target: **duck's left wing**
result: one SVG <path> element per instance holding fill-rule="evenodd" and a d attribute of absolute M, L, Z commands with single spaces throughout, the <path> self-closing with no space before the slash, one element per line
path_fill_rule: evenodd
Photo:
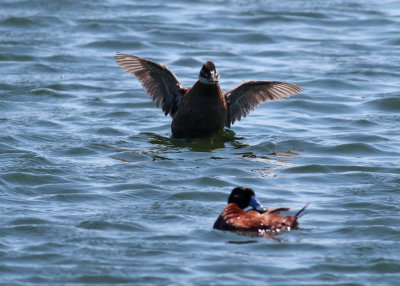
<path fill-rule="evenodd" d="M 181 84 L 174 73 L 166 66 L 150 60 L 131 55 L 117 53 L 115 57 L 118 64 L 127 72 L 134 76 L 138 79 L 149 96 L 156 103 L 157 107 L 161 107 L 165 114 L 165 115 L 170 114 L 173 116 L 179 106 L 182 97 L 188 88 Z"/>
<path fill-rule="evenodd" d="M 228 129 L 236 120 L 239 120 L 262 103 L 271 100 L 280 100 L 301 92 L 302 88 L 294 84 L 280 82 L 266 81 L 246 81 L 231 89 L 225 92 L 224 95 L 228 106 L 228 110 L 225 125 Z"/>

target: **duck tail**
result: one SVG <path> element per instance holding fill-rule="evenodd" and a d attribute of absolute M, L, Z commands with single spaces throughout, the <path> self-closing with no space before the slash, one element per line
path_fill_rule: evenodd
<path fill-rule="evenodd" d="M 309 203 L 306 204 L 306 205 L 295 214 L 296 219 L 300 218 L 302 216 L 300 216 L 303 212 L 303 215 L 304 215 L 303 211 L 304 212 L 307 207 L 308 207 Z"/>

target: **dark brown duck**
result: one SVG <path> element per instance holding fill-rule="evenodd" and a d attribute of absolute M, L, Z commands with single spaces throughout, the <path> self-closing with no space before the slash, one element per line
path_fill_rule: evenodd
<path fill-rule="evenodd" d="M 137 78 L 151 99 L 164 111 L 165 115 L 170 114 L 173 118 L 171 129 L 174 137 L 195 137 L 210 134 L 225 127 L 230 128 L 231 124 L 245 116 L 252 110 L 264 102 L 271 100 L 279 100 L 301 92 L 302 88 L 296 85 L 287 83 L 270 81 L 246 81 L 223 93 L 219 84 L 219 74 L 212 61 L 206 61 L 203 65 L 197 82 L 191 88 L 185 87 L 168 67 L 150 60 L 131 55 L 117 53 L 116 58 L 117 62 L 124 70 Z"/>
<path fill-rule="evenodd" d="M 261 233 L 270 232 L 279 232 L 282 230 L 289 230 L 298 226 L 298 217 L 305 209 L 307 205 L 300 210 L 295 216 L 282 216 L 279 214 L 283 211 L 289 211 L 289 208 L 266 208 L 261 205 L 255 197 L 255 193 L 251 188 L 245 187 L 238 187 L 233 189 L 228 199 L 228 204 L 220 214 L 213 227 L 216 229 L 243 232 Z M 249 206 L 253 208 L 247 211 L 243 210 Z"/>

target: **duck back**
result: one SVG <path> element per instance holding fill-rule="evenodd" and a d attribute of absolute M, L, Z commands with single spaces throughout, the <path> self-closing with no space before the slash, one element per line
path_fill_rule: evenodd
<path fill-rule="evenodd" d="M 266 231 L 277 232 L 283 230 L 290 230 L 290 229 L 298 226 L 297 216 L 280 216 L 279 213 L 259 213 L 258 211 L 254 210 L 245 211 L 241 209 L 235 204 L 228 204 L 225 208 L 220 215 L 214 224 L 215 229 L 235 231 L 262 232 Z"/>

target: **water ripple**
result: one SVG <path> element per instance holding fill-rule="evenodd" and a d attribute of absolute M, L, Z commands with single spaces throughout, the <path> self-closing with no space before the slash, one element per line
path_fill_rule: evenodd
<path fill-rule="evenodd" d="M 255 0 L 176 2 L 99 1 L 95 3 L 64 0 L 52 1 L 3 0 L 0 15 L 0 69 L 2 76 L 0 87 L 0 260 L 0 278 L 3 284 L 22 285 L 39 283 L 43 285 L 101 283 L 212 285 L 228 284 L 315 285 L 327 284 L 396 285 L 399 279 L 399 193 L 399 90 L 398 86 L 399 4 L 395 1 L 284 1 L 272 3 Z M 135 54 L 167 65 L 186 86 L 193 86 L 204 60 L 213 60 L 221 74 L 221 86 L 224 91 L 246 80 L 270 80 L 296 83 L 306 89 L 303 93 L 282 101 L 263 104 L 229 130 L 204 138 L 180 140 L 171 137 L 170 120 L 148 98 L 138 82 L 119 68 L 114 58 L 115 51 Z M 297 230 L 266 237 L 253 237 L 213 230 L 212 225 L 225 205 L 231 188 L 247 184 L 255 189 L 258 199 L 267 206 L 288 206 L 291 214 L 306 204 L 310 205 Z"/>

